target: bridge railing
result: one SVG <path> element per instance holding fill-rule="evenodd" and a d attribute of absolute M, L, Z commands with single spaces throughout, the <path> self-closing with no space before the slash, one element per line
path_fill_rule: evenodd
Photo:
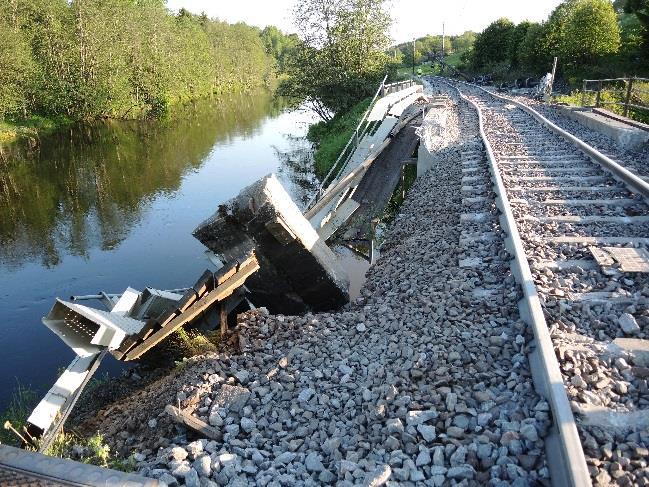
<path fill-rule="evenodd" d="M 387 79 L 387 73 L 375 93 L 369 105 L 350 138 L 327 174 L 322 180 L 314 195 L 307 205 L 307 210 L 311 208 L 323 195 L 327 187 L 339 177 L 358 146 L 360 141 L 370 128 L 370 124 L 367 119 L 375 104 L 379 95 L 383 93 L 386 86 L 391 88 L 394 83 L 388 85 L 384 84 Z"/>
<path fill-rule="evenodd" d="M 382 97 L 392 93 L 400 91 L 409 88 L 417 83 L 412 79 L 408 79 L 388 84 L 383 84 L 381 91 L 381 95 Z"/>
<path fill-rule="evenodd" d="M 628 118 L 630 110 L 641 110 L 649 112 L 649 79 L 645 78 L 632 77 L 630 78 L 620 78 L 587 80 L 583 80 L 582 93 L 582 106 L 599 108 L 606 106 L 617 106 L 622 107 L 622 115 Z"/>

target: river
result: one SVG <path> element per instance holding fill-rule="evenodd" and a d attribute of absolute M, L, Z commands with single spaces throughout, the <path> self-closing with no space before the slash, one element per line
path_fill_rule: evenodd
<path fill-rule="evenodd" d="M 264 91 L 194 103 L 176 111 L 172 117 L 161 121 L 109 122 L 74 127 L 42 140 L 38 153 L 14 155 L 0 167 L 0 345 L 0 412 L 6 405 L 18 383 L 43 394 L 55 380 L 61 368 L 67 366 L 74 356 L 70 349 L 40 322 L 58 296 L 67 299 L 70 295 L 122 291 L 127 287 L 169 289 L 190 286 L 208 265 L 202 245 L 190 235 L 195 226 L 215 211 L 217 205 L 236 195 L 245 186 L 273 171 L 299 206 L 306 204 L 317 183 L 311 169 L 311 148 L 303 138 L 315 117 L 306 110 L 292 110 L 270 93 Z M 341 257 L 362 276 L 366 266 L 348 252 L 341 252 Z M 114 374 L 121 366 L 111 358 L 101 369 Z M 361 285 L 355 278 L 353 293 Z"/>

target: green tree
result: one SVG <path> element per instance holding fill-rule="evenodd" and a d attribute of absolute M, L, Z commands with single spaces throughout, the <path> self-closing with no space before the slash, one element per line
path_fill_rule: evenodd
<path fill-rule="evenodd" d="M 287 35 L 274 26 L 268 26 L 261 31 L 261 38 L 267 53 L 273 57 L 276 61 L 280 72 L 284 72 L 289 58 L 295 49 L 300 39 L 294 34 Z"/>
<path fill-rule="evenodd" d="M 502 18 L 490 24 L 482 33 L 477 35 L 473 48 L 473 56 L 472 63 L 474 67 L 479 68 L 496 63 L 508 61 L 509 48 L 515 29 L 514 25 L 508 18 Z"/>
<path fill-rule="evenodd" d="M 332 113 L 346 110 L 360 100 L 371 94 L 390 67 L 390 57 L 388 53 L 390 17 L 384 9 L 385 0 L 299 0 L 294 11 L 294 23 L 298 26 L 301 40 L 287 68 L 288 78 L 281 86 L 282 93 L 305 99 L 317 114 L 324 120 L 329 120 Z"/>
<path fill-rule="evenodd" d="M 473 47 L 476 38 L 476 34 L 471 31 L 467 31 L 459 36 L 452 38 L 452 42 L 453 50 L 456 52 L 464 53 Z"/>
<path fill-rule="evenodd" d="M 31 52 L 19 29 L 11 27 L 0 20 L 0 59 L 0 121 L 8 115 L 26 115 L 29 102 L 29 94 L 35 67 L 31 56 Z"/>
<path fill-rule="evenodd" d="M 23 115 L 65 116 L 75 120 L 109 117 L 130 118 L 164 113 L 168 106 L 181 100 L 224 92 L 243 91 L 269 82 L 275 75 L 275 55 L 288 57 L 289 36 L 278 36 L 281 45 L 275 44 L 277 51 L 267 52 L 260 29 L 240 23 L 233 25 L 210 19 L 205 15 L 196 16 L 182 8 L 175 16 L 166 8 L 164 0 L 0 0 L 0 115 L 21 111 Z"/>
<path fill-rule="evenodd" d="M 566 62 L 574 66 L 586 64 L 591 65 L 604 56 L 617 53 L 620 46 L 620 33 L 616 15 L 610 0 L 572 0 L 569 4 L 569 14 L 564 33 L 565 35 L 560 47 L 560 53 Z"/>
<path fill-rule="evenodd" d="M 519 55 L 521 46 L 526 37 L 528 30 L 534 25 L 539 25 L 528 21 L 524 21 L 514 27 L 514 29 L 510 35 L 507 56 L 513 68 L 518 68 L 520 65 Z"/>
<path fill-rule="evenodd" d="M 630 14 L 634 14 L 639 22 L 642 26 L 642 33 L 641 33 L 644 43 L 644 57 L 649 58 L 649 40 L 649 0 L 626 0 L 623 7 L 625 13 Z"/>
<path fill-rule="evenodd" d="M 549 55 L 545 47 L 547 33 L 545 25 L 535 24 L 530 25 L 523 40 L 518 47 L 518 59 L 520 67 L 529 72 L 538 75 L 546 72 L 551 60 Z"/>

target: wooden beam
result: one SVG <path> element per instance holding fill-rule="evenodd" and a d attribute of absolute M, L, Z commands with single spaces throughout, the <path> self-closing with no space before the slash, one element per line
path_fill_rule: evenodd
<path fill-rule="evenodd" d="M 256 257 L 252 254 L 232 275 L 229 271 L 224 274 L 229 276 L 212 291 L 207 294 L 192 305 L 184 312 L 176 317 L 164 327 L 154 333 L 148 338 L 126 354 L 124 360 L 133 360 L 138 358 L 177 329 L 191 321 L 208 308 L 215 303 L 221 301 L 229 296 L 238 288 L 243 284 L 248 277 L 259 269 L 259 265 Z"/>
<path fill-rule="evenodd" d="M 175 422 L 182 424 L 205 437 L 214 440 L 222 440 L 222 435 L 220 431 L 212 427 L 203 421 L 193 416 L 188 412 L 175 407 L 171 405 L 167 405 L 165 408 L 165 412 L 170 415 Z"/>
<path fill-rule="evenodd" d="M 225 335 L 228 329 L 228 320 L 227 303 L 223 302 L 220 307 L 220 331 L 222 336 Z"/>

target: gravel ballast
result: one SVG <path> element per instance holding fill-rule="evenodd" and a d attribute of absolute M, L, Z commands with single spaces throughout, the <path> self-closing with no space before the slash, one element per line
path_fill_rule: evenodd
<path fill-rule="evenodd" d="M 620 267 L 597 264 L 587 244 L 569 244 L 552 241 L 557 237 L 577 237 L 618 238 L 621 242 L 609 245 L 629 248 L 631 239 L 649 237 L 649 228 L 644 220 L 649 213 L 649 206 L 559 136 L 537 125 L 531 117 L 511 103 L 495 99 L 476 88 L 461 85 L 461 90 L 482 107 L 486 135 L 493 149 L 498 166 L 512 203 L 512 208 L 550 331 L 580 435 L 592 481 L 596 485 L 649 485 L 648 459 L 645 454 L 649 445 L 649 400 L 648 387 L 649 369 L 643 357 L 632 350 L 618 347 L 619 340 L 632 339 L 646 347 L 649 336 L 649 276 L 645 273 L 621 272 Z M 566 128 L 589 143 L 597 137 L 582 127 L 578 130 L 567 123 Z M 569 177 L 575 166 L 581 168 L 578 177 L 574 180 Z M 546 191 L 531 191 L 540 186 L 551 188 Z M 646 242 L 637 242 L 635 246 L 646 249 Z M 541 221 L 548 217 L 559 219 L 555 221 Z M 615 154 L 622 159 L 625 155 L 620 151 Z M 550 107 L 540 111 L 547 115 Z M 570 186 L 570 192 L 560 189 Z M 520 165 L 511 161 L 525 161 Z"/>

